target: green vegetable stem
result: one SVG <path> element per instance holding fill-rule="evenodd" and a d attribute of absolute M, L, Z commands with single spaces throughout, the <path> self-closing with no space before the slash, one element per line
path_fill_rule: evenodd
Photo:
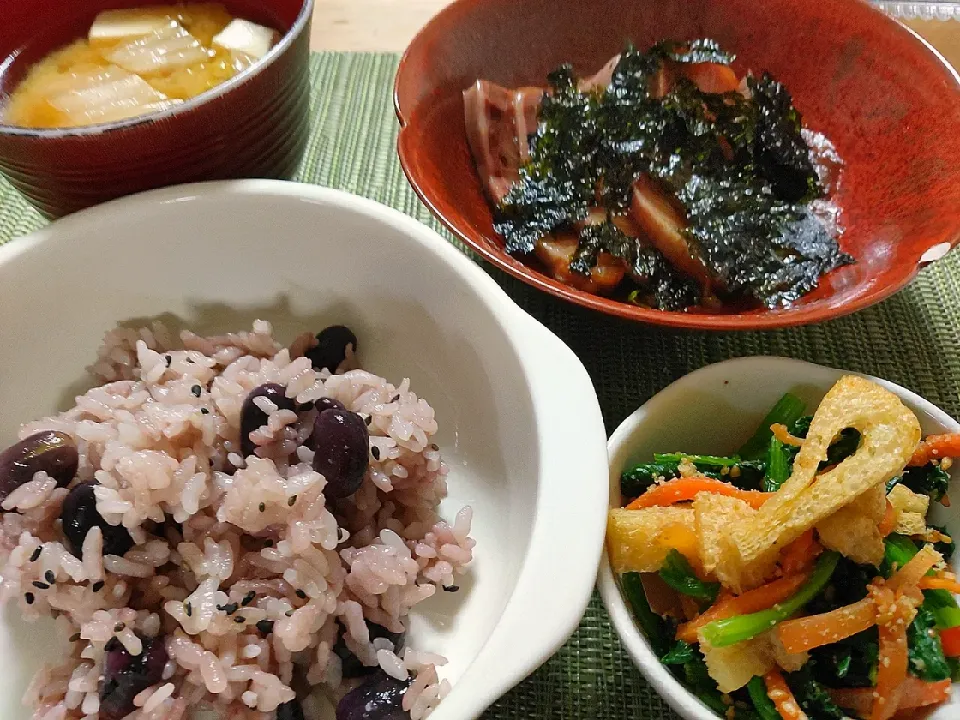
<path fill-rule="evenodd" d="M 750 614 L 736 616 L 711 622 L 702 628 L 701 632 L 705 640 L 713 647 L 724 647 L 750 639 L 774 627 L 780 622 L 793 616 L 825 588 L 837 566 L 841 554 L 834 551 L 827 551 L 820 556 L 808 581 L 793 596 L 769 609 Z"/>

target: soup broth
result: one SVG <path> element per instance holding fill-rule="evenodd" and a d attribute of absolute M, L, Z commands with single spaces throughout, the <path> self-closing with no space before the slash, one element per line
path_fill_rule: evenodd
<path fill-rule="evenodd" d="M 97 16 L 87 36 L 53 52 L 32 67 L 11 95 L 0 117 L 5 124 L 30 128 L 54 128 L 77 127 L 131 118 L 175 106 L 228 80 L 265 55 L 280 37 L 277 31 L 232 16 L 223 5 L 208 3 L 107 11 Z"/>

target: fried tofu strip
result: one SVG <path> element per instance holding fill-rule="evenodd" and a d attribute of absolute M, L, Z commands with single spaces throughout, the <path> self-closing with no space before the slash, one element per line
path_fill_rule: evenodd
<path fill-rule="evenodd" d="M 762 506 L 751 521 L 730 526 L 731 537 L 745 569 L 757 576 L 772 568 L 781 549 L 811 527 L 815 527 L 872 488 L 882 485 L 901 472 L 920 442 L 921 430 L 917 418 L 896 396 L 875 383 L 857 376 L 845 376 L 830 389 L 816 412 L 805 440 L 796 458 L 791 476 L 774 497 Z M 839 433 L 846 428 L 854 428 L 862 434 L 861 444 L 855 453 L 835 467 L 818 474 L 820 463 L 827 459 L 827 450 Z"/>

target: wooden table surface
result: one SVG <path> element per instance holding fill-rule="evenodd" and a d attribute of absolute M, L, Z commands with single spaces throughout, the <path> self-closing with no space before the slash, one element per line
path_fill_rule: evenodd
<path fill-rule="evenodd" d="M 383 51 L 402 52 L 419 29 L 435 14 L 447 4 L 449 0 L 316 0 L 311 40 L 314 50 L 355 51 Z M 960 22 L 913 21 L 909 23 L 956 66 L 960 68 Z"/>

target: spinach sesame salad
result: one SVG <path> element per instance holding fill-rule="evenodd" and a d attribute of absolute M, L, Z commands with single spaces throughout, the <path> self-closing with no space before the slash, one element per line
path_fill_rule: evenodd
<path fill-rule="evenodd" d="M 621 507 L 610 510 L 607 533 L 608 556 L 626 602 L 656 657 L 685 687 L 720 717 L 756 720 L 884 720 L 933 709 L 949 699 L 953 682 L 960 682 L 960 583 L 948 564 L 954 552 L 953 538 L 927 518 L 933 505 L 949 507 L 949 466 L 960 453 L 960 435 L 922 436 L 918 418 L 892 393 L 862 376 L 844 376 L 830 390 L 811 416 L 800 398 L 788 393 L 771 409 L 750 439 L 734 454 L 720 456 L 666 451 L 621 473 Z"/>
<path fill-rule="evenodd" d="M 826 273 L 853 261 L 838 245 L 837 208 L 831 203 L 842 162 L 827 139 L 805 127 L 786 86 L 767 73 L 737 75 L 732 65 L 735 57 L 708 38 L 689 42 L 663 41 L 644 52 L 629 46 L 592 77 L 578 77 L 568 64 L 549 74 L 547 88 L 505 88 L 481 79 L 464 93 L 467 139 L 494 214 L 494 226 L 509 253 L 528 258 L 555 279 L 591 294 L 609 295 L 629 303 L 661 309 L 778 307 L 789 305 L 814 289 Z"/>

